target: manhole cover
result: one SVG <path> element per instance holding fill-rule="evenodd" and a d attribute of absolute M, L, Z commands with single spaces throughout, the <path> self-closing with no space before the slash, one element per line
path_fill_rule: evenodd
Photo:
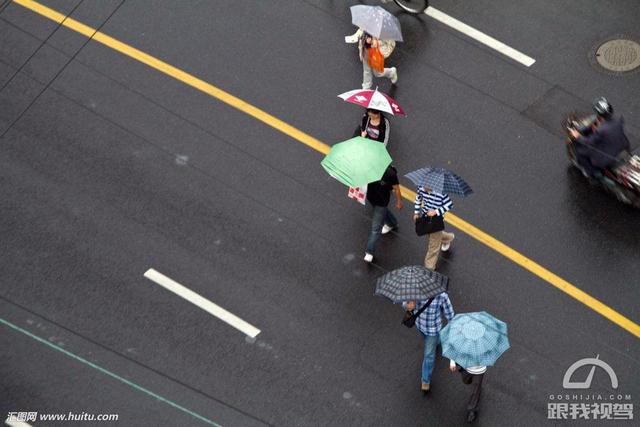
<path fill-rule="evenodd" d="M 595 58 L 598 64 L 607 70 L 619 73 L 628 72 L 640 67 L 640 44 L 632 40 L 626 39 L 614 39 L 601 44 L 597 49 L 595 53 Z"/>

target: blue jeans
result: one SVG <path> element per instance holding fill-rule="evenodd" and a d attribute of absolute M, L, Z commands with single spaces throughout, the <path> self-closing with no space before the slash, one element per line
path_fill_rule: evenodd
<path fill-rule="evenodd" d="M 439 336 L 431 336 L 423 334 L 424 338 L 424 353 L 422 367 L 422 383 L 426 384 L 431 382 L 430 380 L 434 366 L 436 353 L 436 348 L 438 344 L 439 340 Z"/>
<path fill-rule="evenodd" d="M 366 252 L 373 255 L 375 250 L 376 245 L 381 235 L 381 231 L 384 224 L 395 228 L 398 224 L 397 220 L 387 207 L 373 205 L 373 214 L 371 231 L 369 235 L 366 250 Z"/>

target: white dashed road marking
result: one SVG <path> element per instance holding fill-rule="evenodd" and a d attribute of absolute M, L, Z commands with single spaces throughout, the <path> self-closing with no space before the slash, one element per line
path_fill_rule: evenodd
<path fill-rule="evenodd" d="M 430 6 L 426 9 L 425 14 L 454 29 L 497 51 L 510 58 L 528 67 L 535 63 L 534 59 L 520 52 L 468 25 Z"/>
<path fill-rule="evenodd" d="M 147 278 L 166 289 L 176 294 L 242 332 L 251 338 L 255 338 L 261 331 L 257 328 L 226 310 L 164 275 L 153 269 L 150 269 L 143 275 Z"/>
<path fill-rule="evenodd" d="M 7 426 L 14 427 L 32 427 L 31 425 L 25 422 L 19 421 L 11 421 L 7 420 L 6 423 Z"/>

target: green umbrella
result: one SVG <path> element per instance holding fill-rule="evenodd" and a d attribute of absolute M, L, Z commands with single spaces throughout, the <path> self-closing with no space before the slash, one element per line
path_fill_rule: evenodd
<path fill-rule="evenodd" d="M 355 137 L 346 141 L 334 145 L 322 161 L 321 164 L 326 171 L 333 177 L 345 185 L 352 187 L 362 187 L 371 182 L 377 181 L 381 179 L 386 169 L 390 164 L 392 160 L 384 145 L 382 143 L 369 139 L 361 137 Z"/>

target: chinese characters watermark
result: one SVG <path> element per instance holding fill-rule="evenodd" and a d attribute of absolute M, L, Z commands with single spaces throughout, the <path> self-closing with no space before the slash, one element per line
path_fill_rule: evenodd
<path fill-rule="evenodd" d="M 549 396 L 549 401 L 547 405 L 547 418 L 555 420 L 633 420 L 633 403 L 631 403 L 632 396 L 628 394 L 617 393 L 593 394 L 584 394 L 576 391 L 571 394 L 553 394 Z M 590 390 L 596 368 L 601 368 L 609 377 L 611 389 L 617 390 L 619 385 L 618 378 L 612 367 L 607 363 L 599 359 L 599 354 L 594 358 L 587 358 L 579 360 L 571 365 L 565 373 L 563 380 L 563 389 L 568 390 Z M 573 381 L 572 378 L 577 370 L 584 366 L 591 366 L 589 373 L 584 381 Z"/>

